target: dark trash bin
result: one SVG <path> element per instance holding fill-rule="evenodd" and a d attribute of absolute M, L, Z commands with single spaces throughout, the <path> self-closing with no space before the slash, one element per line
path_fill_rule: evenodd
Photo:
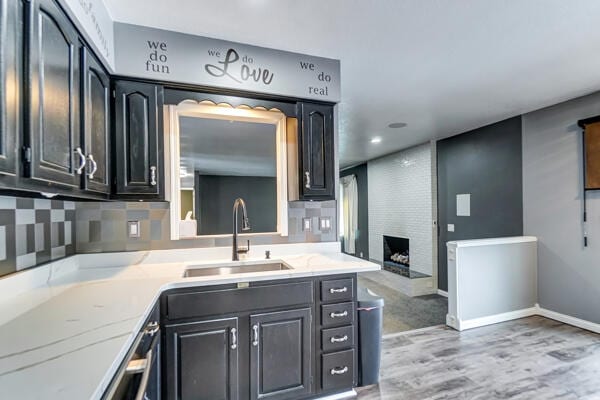
<path fill-rule="evenodd" d="M 380 366 L 383 313 L 384 299 L 365 287 L 358 287 L 357 296 L 358 324 L 358 387 L 366 386 L 378 383 Z"/>

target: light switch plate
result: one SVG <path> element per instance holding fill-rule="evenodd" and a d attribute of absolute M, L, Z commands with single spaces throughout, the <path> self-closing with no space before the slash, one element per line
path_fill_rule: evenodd
<path fill-rule="evenodd" d="M 311 231 L 311 218 L 305 217 L 307 218 L 302 218 L 302 231 Z"/>
<path fill-rule="evenodd" d="M 453 224 L 448 224 L 447 227 L 447 231 L 450 232 L 455 232 L 455 225 Z"/>
<path fill-rule="evenodd" d="M 320 217 L 319 220 L 319 230 L 323 232 L 326 232 L 331 230 L 331 218 L 329 217 Z"/>
<path fill-rule="evenodd" d="M 141 236 L 140 227 L 140 222 L 138 221 L 127 221 L 127 229 L 128 237 L 131 238 L 138 238 Z"/>

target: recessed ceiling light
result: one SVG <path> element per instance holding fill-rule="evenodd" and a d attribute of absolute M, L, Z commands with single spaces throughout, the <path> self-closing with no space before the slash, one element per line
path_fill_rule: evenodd
<path fill-rule="evenodd" d="M 382 137 L 375 137 L 371 139 L 371 143 L 377 144 L 375 143 L 380 143 L 382 139 L 380 138 Z"/>
<path fill-rule="evenodd" d="M 391 123 L 387 126 L 390 128 L 402 128 L 407 126 L 407 124 L 402 122 L 393 122 L 395 123 Z"/>

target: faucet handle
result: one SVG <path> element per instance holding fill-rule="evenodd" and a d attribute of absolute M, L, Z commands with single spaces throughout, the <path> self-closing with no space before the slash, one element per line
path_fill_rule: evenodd
<path fill-rule="evenodd" d="M 237 249 L 237 253 L 242 254 L 248 253 L 250 249 L 250 240 L 247 240 L 247 247 L 238 247 Z"/>

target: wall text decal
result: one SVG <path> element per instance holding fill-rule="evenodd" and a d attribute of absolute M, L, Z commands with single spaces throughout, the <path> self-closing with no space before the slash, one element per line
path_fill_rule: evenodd
<path fill-rule="evenodd" d="M 289 97 L 335 102 L 340 101 L 340 64 L 338 60 L 312 56 L 254 46 L 141 26 L 119 23 L 115 23 L 115 70 L 119 75 L 168 81 L 278 95 Z"/>

